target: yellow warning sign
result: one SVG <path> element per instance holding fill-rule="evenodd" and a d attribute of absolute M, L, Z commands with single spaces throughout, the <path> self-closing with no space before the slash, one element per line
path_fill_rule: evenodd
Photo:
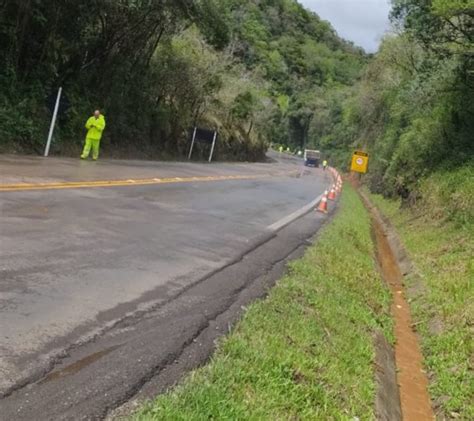
<path fill-rule="evenodd" d="M 367 172 L 368 168 L 369 155 L 367 153 L 360 151 L 355 151 L 352 158 L 351 169 L 351 171 L 353 171 L 366 174 L 365 173 Z"/>

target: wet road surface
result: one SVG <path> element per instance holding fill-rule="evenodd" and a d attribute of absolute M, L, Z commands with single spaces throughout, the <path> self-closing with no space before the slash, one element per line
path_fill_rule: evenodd
<path fill-rule="evenodd" d="M 35 190 L 0 191 L 0 393 L 7 397 L 0 401 L 0 419 L 58 419 L 100 419 L 109 411 L 130 398 L 209 327 L 210 321 L 227 312 L 254 280 L 262 279 L 280 264 L 276 277 L 285 269 L 281 264 L 322 225 L 322 216 L 312 213 L 276 233 L 272 228 L 319 196 L 330 182 L 328 175 L 317 169 L 303 169 L 300 161 L 291 159 L 269 164 L 201 164 L 122 161 L 80 162 L 76 160 L 0 157 L 0 186 L 22 184 L 84 182 L 97 180 L 180 179 L 156 184 Z M 40 406 L 44 404 L 44 416 L 37 416 Z M 237 312 L 223 318 L 230 323 Z M 246 295 L 247 302 L 261 293 Z M 61 395 L 61 401 L 46 398 Z"/>

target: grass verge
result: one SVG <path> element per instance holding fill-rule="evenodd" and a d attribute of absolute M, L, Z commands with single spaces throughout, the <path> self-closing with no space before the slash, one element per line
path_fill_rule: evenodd
<path fill-rule="evenodd" d="M 373 341 L 375 331 L 380 330 L 390 339 L 392 327 L 389 312 L 390 295 L 380 278 L 374 263 L 369 217 L 356 193 L 348 184 L 341 198 L 339 211 L 333 222 L 323 229 L 316 244 L 309 249 L 303 258 L 291 263 L 288 274 L 270 292 L 267 298 L 251 305 L 232 333 L 221 341 L 215 354 L 208 365 L 191 373 L 180 386 L 147 405 L 134 415 L 135 420 L 267 419 L 374 419 L 375 386 L 373 365 L 375 353 Z"/>
<path fill-rule="evenodd" d="M 441 211 L 431 205 L 442 201 L 433 189 L 429 200 L 415 207 L 415 213 L 408 209 L 400 209 L 400 203 L 384 199 L 380 196 L 371 195 L 372 201 L 393 224 L 415 268 L 414 273 L 405 280 L 409 293 L 414 321 L 417 330 L 420 335 L 425 364 L 429 371 L 430 385 L 430 392 L 440 419 L 474 419 L 474 381 L 472 359 L 474 353 L 472 328 L 474 320 L 474 226 L 471 219 L 465 217 L 467 210 L 463 213 L 459 211 L 456 218 L 451 218 L 447 209 Z M 465 197 L 458 192 L 457 208 L 461 209 L 460 202 L 472 201 L 472 197 Z M 441 191 L 450 189 L 438 184 L 436 189 Z M 435 213 L 445 216 L 437 218 L 432 209 L 439 210 Z M 447 200 L 443 206 L 448 207 L 451 201 Z M 450 183 L 449 178 L 438 182 Z"/>

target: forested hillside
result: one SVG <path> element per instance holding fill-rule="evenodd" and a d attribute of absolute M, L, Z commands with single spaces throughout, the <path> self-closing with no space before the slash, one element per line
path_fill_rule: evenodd
<path fill-rule="evenodd" d="M 386 37 L 378 53 L 370 61 L 361 80 L 341 93 L 329 92 L 334 100 L 322 104 L 321 108 L 315 110 L 310 133 L 311 142 L 332 154 L 333 161 L 346 168 L 353 147 L 363 147 L 371 153 L 370 171 L 367 178 L 373 191 L 390 196 L 400 196 L 412 205 L 421 199 L 430 201 L 425 211 L 446 212 L 462 221 L 473 220 L 474 170 L 474 0 L 392 0 L 393 7 L 391 17 L 395 33 Z"/>
<path fill-rule="evenodd" d="M 60 0 L 26 1 L 6 0 L 0 4 L 0 144 L 3 151 L 38 152 L 43 148 L 50 118 L 50 109 L 58 87 L 63 86 L 67 111 L 61 115 L 53 146 L 54 153 L 76 154 L 83 139 L 83 125 L 86 118 L 96 107 L 104 111 L 108 125 L 103 145 L 108 154 L 125 157 L 149 157 L 183 156 L 187 147 L 187 129 L 195 124 L 217 129 L 219 133 L 218 157 L 222 159 L 261 160 L 270 141 L 302 146 L 308 139 L 308 132 L 314 109 L 328 90 L 335 91 L 355 83 L 366 60 L 364 52 L 338 37 L 330 25 L 306 10 L 294 0 L 178 0 Z"/>
<path fill-rule="evenodd" d="M 53 144 L 53 153 L 76 155 L 80 149 L 85 118 L 96 108 L 102 108 L 108 123 L 103 146 L 108 156 L 155 158 L 184 157 L 188 143 L 188 129 L 195 124 L 219 130 L 218 159 L 261 160 L 270 143 L 283 144 L 294 149 L 307 145 L 321 149 L 334 165 L 346 168 L 353 148 L 363 148 L 371 153 L 370 173 L 367 178 L 374 191 L 414 201 L 432 185 L 419 182 L 434 172 L 446 171 L 452 174 L 452 183 L 461 184 L 472 179 L 474 117 L 474 0 L 393 0 L 392 20 L 395 34 L 387 35 L 376 56 L 370 56 L 350 43 L 339 38 L 329 24 L 305 9 L 295 0 L 86 0 L 82 1 L 64 0 L 23 1 L 7 0 L 0 3 L 0 151 L 38 153 L 43 148 L 49 124 L 51 103 L 59 85 L 65 90 L 67 111 L 61 115 Z"/>

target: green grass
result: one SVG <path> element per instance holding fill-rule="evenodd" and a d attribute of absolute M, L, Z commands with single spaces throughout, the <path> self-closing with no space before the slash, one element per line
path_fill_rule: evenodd
<path fill-rule="evenodd" d="M 288 275 L 281 279 L 266 299 L 252 304 L 232 333 L 221 341 L 214 356 L 208 365 L 191 373 L 178 388 L 149 403 L 133 417 L 137 420 L 188 420 L 325 419 L 350 420 L 355 418 L 373 419 L 375 394 L 373 333 L 380 329 L 391 340 L 392 323 L 389 314 L 390 295 L 381 280 L 374 264 L 369 218 L 358 196 L 350 187 L 346 186 L 338 213 L 333 222 L 324 228 L 316 244 L 309 249 L 303 258 L 292 263 Z"/>
<path fill-rule="evenodd" d="M 456 228 L 462 227 L 465 229 L 473 230 L 474 220 L 474 161 L 454 170 L 447 170 L 436 172 L 420 183 L 420 194 L 422 199 L 415 208 L 418 213 L 422 212 L 437 220 L 442 220 L 452 222 Z"/>
<path fill-rule="evenodd" d="M 450 190 L 444 185 L 439 185 L 435 188 L 443 194 L 437 194 L 433 189 L 427 200 L 417 205 L 415 214 L 408 209 L 400 209 L 399 203 L 386 200 L 379 196 L 372 196 L 372 200 L 393 223 L 415 267 L 415 275 L 407 277 L 406 284 L 413 289 L 421 282 L 424 290 L 412 295 L 411 307 L 418 332 L 421 336 L 423 354 L 430 376 L 430 391 L 440 416 L 450 418 L 457 416 L 461 419 L 474 419 L 473 335 L 474 311 L 474 238 L 473 221 L 466 217 L 471 210 L 465 204 L 473 198 L 463 197 L 454 184 Z M 450 200 L 442 205 L 439 197 L 448 197 L 448 190 L 456 202 L 457 212 L 453 219 L 447 210 L 439 210 L 442 206 L 449 207 Z M 451 184 L 452 178 L 448 178 L 439 183 Z M 434 202 L 439 204 L 433 213 Z M 465 182 L 462 190 L 468 190 Z"/>

